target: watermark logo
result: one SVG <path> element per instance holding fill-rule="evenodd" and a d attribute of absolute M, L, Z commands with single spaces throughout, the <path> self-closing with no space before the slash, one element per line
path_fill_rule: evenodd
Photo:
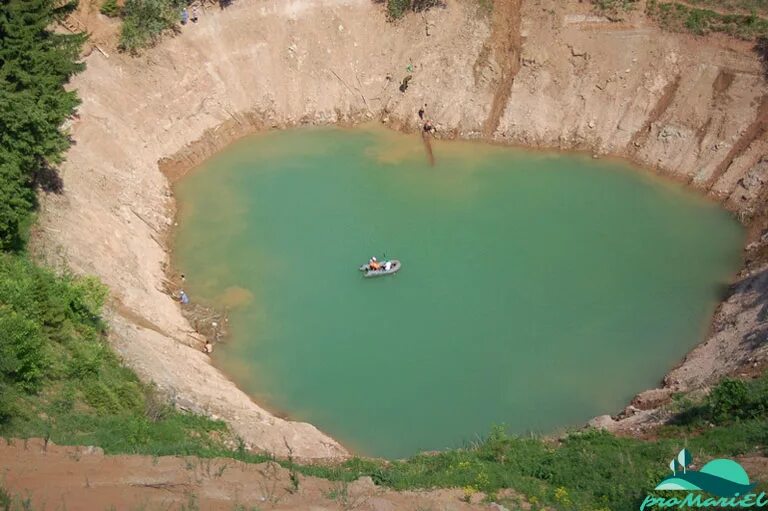
<path fill-rule="evenodd" d="M 757 494 L 752 492 L 756 484 L 750 483 L 748 474 L 739 463 L 728 459 L 716 459 L 706 463 L 699 471 L 689 468 L 694 461 L 688 449 L 682 449 L 669 466 L 673 474 L 665 478 L 656 486 L 654 490 L 679 491 L 689 492 L 684 496 L 667 498 L 647 495 L 640 507 L 641 511 L 655 507 L 662 509 L 677 508 L 762 508 L 768 505 L 768 497 L 764 492 Z M 716 496 L 710 498 L 700 493 L 693 493 L 700 491 Z"/>

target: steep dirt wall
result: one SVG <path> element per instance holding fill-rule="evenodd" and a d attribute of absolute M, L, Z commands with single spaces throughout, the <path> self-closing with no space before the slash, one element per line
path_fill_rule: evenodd
<path fill-rule="evenodd" d="M 101 277 L 113 291 L 109 312 L 112 341 L 125 359 L 144 379 L 155 381 L 179 406 L 225 419 L 254 448 L 307 458 L 344 457 L 345 448 L 310 425 L 278 419 L 259 407 L 208 362 L 200 338 L 181 315 L 179 305 L 163 291 L 169 256 L 165 238 L 173 222 L 174 203 L 168 179 L 157 168 L 161 159 L 168 174 L 177 176 L 240 136 L 258 129 L 315 123 L 350 123 L 374 118 L 400 129 L 419 130 L 418 109 L 424 102 L 442 137 L 482 138 L 524 145 L 582 149 L 625 156 L 726 199 L 732 208 L 749 217 L 763 192 L 765 164 L 764 84 L 759 63 L 745 46 L 661 33 L 641 19 L 616 25 L 591 15 L 580 2 L 508 0 L 505 19 L 515 21 L 505 32 L 492 24 L 470 1 L 449 0 L 447 6 L 388 25 L 380 7 L 367 0 L 242 0 L 225 9 L 202 10 L 199 21 L 136 59 L 107 48 L 87 56 L 87 70 L 72 82 L 84 101 L 71 128 L 74 144 L 63 167 L 64 194 L 45 196 L 36 244 L 51 262 Z M 714 360 L 682 373 L 674 388 L 697 385 L 721 371 L 733 370 L 749 351 L 743 338 L 759 324 L 759 283 L 745 284 L 741 292 L 734 292 L 723 307 L 736 330 L 718 334 L 701 346 L 713 346 Z M 398 87 L 409 73 L 412 77 L 404 94 Z"/>

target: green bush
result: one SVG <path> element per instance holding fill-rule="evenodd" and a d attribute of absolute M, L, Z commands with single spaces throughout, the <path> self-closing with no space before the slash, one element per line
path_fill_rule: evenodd
<path fill-rule="evenodd" d="M 411 0 L 387 0 L 387 10 L 388 16 L 391 20 L 395 20 L 401 18 L 411 7 Z"/>
<path fill-rule="evenodd" d="M 10 511 L 11 507 L 13 503 L 13 500 L 10 493 L 2 487 L 0 487 L 0 509 L 4 511 Z"/>
<path fill-rule="evenodd" d="M 0 378 L 9 384 L 14 384 L 27 391 L 35 391 L 39 389 L 45 370 L 49 363 L 44 339 L 38 324 L 6 307 L 0 307 L 0 331 L 2 335 L 0 342 Z"/>
<path fill-rule="evenodd" d="M 418 12 L 422 11 L 439 6 L 443 3 L 442 0 L 412 0 L 411 8 L 414 12 Z"/>
<path fill-rule="evenodd" d="M 745 382 L 741 380 L 726 378 L 713 390 L 709 398 L 710 415 L 712 419 L 721 423 L 740 416 L 747 410 L 749 402 L 749 390 Z"/>
<path fill-rule="evenodd" d="M 135 53 L 142 48 L 154 45 L 165 31 L 178 29 L 180 19 L 180 13 L 186 2 L 182 0 L 127 0 L 122 11 L 123 19 L 120 42 L 120 48 L 131 53 Z"/>
<path fill-rule="evenodd" d="M 0 249 L 20 250 L 24 241 L 24 226 L 35 203 L 35 197 L 28 177 L 24 173 L 18 162 L 14 163 L 10 161 L 10 156 L 7 152 L 0 150 Z M 2 97 L 0 92 L 0 102 Z"/>
<path fill-rule="evenodd" d="M 720 424 L 726 424 L 735 420 L 762 418 L 768 418 L 768 376 L 765 375 L 761 378 L 750 381 L 728 378 L 721 381 L 713 390 L 707 400 L 710 421 Z"/>
<path fill-rule="evenodd" d="M 12 386 L 0 381 L 0 425 L 6 423 L 18 413 L 17 403 L 18 399 L 17 392 Z"/>
<path fill-rule="evenodd" d="M 104 0 L 99 11 L 103 14 L 110 17 L 116 17 L 120 16 L 121 12 L 119 5 L 117 4 L 117 0 Z"/>

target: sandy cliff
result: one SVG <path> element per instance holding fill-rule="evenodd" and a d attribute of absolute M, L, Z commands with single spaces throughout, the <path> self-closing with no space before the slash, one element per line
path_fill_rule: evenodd
<path fill-rule="evenodd" d="M 346 456 L 344 448 L 311 425 L 282 420 L 261 409 L 210 364 L 199 337 L 181 315 L 179 307 L 162 289 L 169 258 L 165 238 L 173 222 L 174 203 L 168 179 L 158 168 L 159 160 L 170 177 L 179 175 L 236 138 L 258 129 L 312 123 L 346 123 L 375 118 L 399 129 L 418 130 L 417 108 L 424 102 L 442 137 L 486 138 L 513 144 L 577 149 L 625 156 L 721 198 L 746 221 L 758 216 L 766 176 L 768 97 L 759 62 L 745 44 L 662 33 L 639 16 L 618 24 L 593 16 L 581 2 L 505 0 L 490 20 L 470 2 L 449 0 L 447 6 L 388 25 L 380 6 L 368 0 L 239 0 L 228 8 L 203 10 L 200 21 L 135 59 L 108 48 L 88 54 L 86 71 L 72 81 L 84 102 L 71 129 L 75 142 L 61 171 L 65 186 L 64 194 L 45 196 L 36 244 L 50 261 L 101 277 L 113 290 L 109 314 L 113 344 L 141 377 L 156 382 L 179 406 L 225 419 L 254 448 L 309 458 Z M 758 265 L 746 271 L 719 312 L 712 336 L 667 378 L 671 389 L 692 388 L 740 367 L 748 357 L 764 357 L 764 333 L 760 329 L 766 281 Z M 405 94 L 397 90 L 411 63 L 413 77 Z"/>

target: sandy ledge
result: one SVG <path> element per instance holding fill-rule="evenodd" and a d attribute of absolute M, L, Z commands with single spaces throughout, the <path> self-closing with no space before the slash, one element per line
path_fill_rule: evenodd
<path fill-rule="evenodd" d="M 764 213 L 768 167 L 767 154 L 768 92 L 758 60 L 744 44 L 718 38 L 702 39 L 660 32 L 640 17 L 618 24 L 596 21 L 579 1 L 540 0 L 520 1 L 505 0 L 492 21 L 461 0 L 448 0 L 448 7 L 387 25 L 380 7 L 367 0 L 243 0 L 224 10 L 203 10 L 200 22 L 138 58 L 94 51 L 87 58 L 87 70 L 72 81 L 84 102 L 71 129 L 74 144 L 62 169 L 64 194 L 43 196 L 41 217 L 32 246 L 50 263 L 101 277 L 113 292 L 107 314 L 114 346 L 143 379 L 154 381 L 179 407 L 221 418 L 252 448 L 286 456 L 289 448 L 302 459 L 347 457 L 344 447 L 309 424 L 282 420 L 263 410 L 221 373 L 200 350 L 203 342 L 182 316 L 178 304 L 162 291 L 169 258 L 165 237 L 173 223 L 174 201 L 166 174 L 176 178 L 234 140 L 257 130 L 309 124 L 346 124 L 375 119 L 407 132 L 418 129 L 416 110 L 424 102 L 443 136 L 539 147 L 588 150 L 597 155 L 618 155 L 691 185 L 723 201 L 751 230 L 745 267 L 716 313 L 710 335 L 667 375 L 661 388 L 641 393 L 619 422 L 604 416 L 599 425 L 634 432 L 664 417 L 657 407 L 668 401 L 672 392 L 701 388 L 715 379 L 766 360 L 768 284 Z M 405 95 L 397 89 L 411 62 L 414 76 Z"/>

